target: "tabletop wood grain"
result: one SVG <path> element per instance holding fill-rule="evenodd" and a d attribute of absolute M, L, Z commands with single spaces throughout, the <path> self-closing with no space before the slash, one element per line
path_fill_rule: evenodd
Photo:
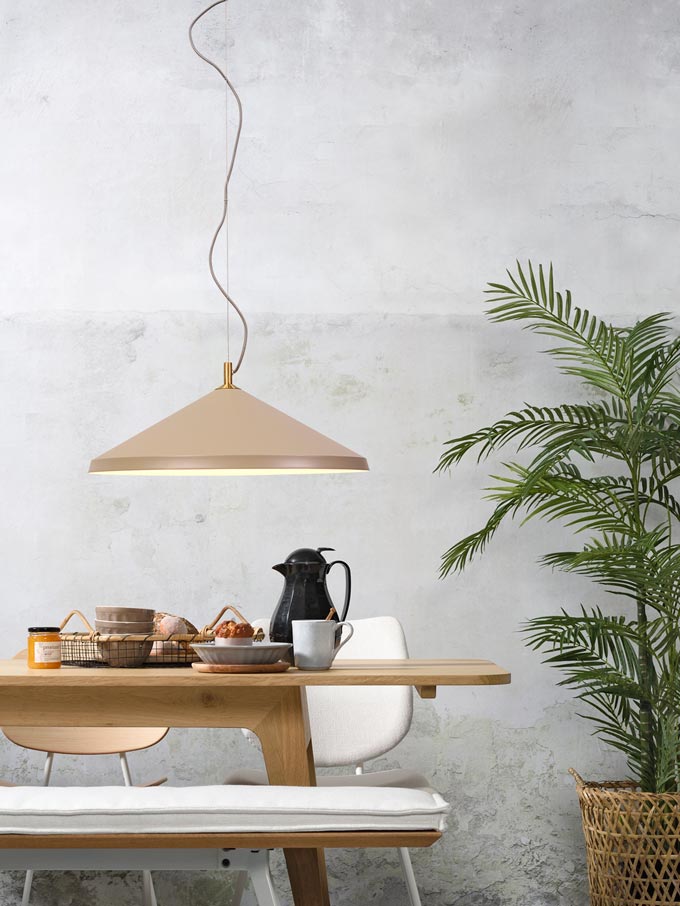
<path fill-rule="evenodd" d="M 85 684 L 92 687 L 140 688 L 145 687 L 243 687 L 266 686 L 276 687 L 378 685 L 405 685 L 429 687 L 448 686 L 496 685 L 509 683 L 512 679 L 509 672 L 491 661 L 480 659 L 422 659 L 372 660 L 343 660 L 325 671 L 302 671 L 292 668 L 283 673 L 223 675 L 217 674 L 202 674 L 187 668 L 93 668 L 63 667 L 58 670 L 38 670 L 28 668 L 24 662 L 15 660 L 0 660 L 0 688 L 19 687 L 79 687 Z"/>

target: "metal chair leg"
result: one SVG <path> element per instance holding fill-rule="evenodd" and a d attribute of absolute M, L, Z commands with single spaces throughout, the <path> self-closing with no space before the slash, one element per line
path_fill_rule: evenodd
<path fill-rule="evenodd" d="M 150 871 L 143 871 L 143 898 L 144 906 L 157 906 L 157 902 L 152 877 Z M 123 776 L 125 786 L 132 786 L 132 779 L 126 752 L 120 752 L 119 757 L 120 765 Z"/>
<path fill-rule="evenodd" d="M 46 759 L 44 769 L 43 782 L 43 786 L 48 786 L 50 782 L 51 775 L 54 757 L 54 753 L 48 752 L 46 755 Z"/>
<path fill-rule="evenodd" d="M 143 871 L 142 875 L 143 879 L 143 900 L 144 906 L 156 906 L 156 900 L 150 871 Z"/>
<path fill-rule="evenodd" d="M 29 906 L 33 877 L 34 873 L 32 869 L 26 872 L 22 900 L 22 906 Z M 48 786 L 50 782 L 54 758 L 54 753 L 47 752 L 45 761 L 42 786 Z"/>
<path fill-rule="evenodd" d="M 229 906 L 240 906 L 247 883 L 248 879 L 248 872 L 244 871 L 240 871 L 236 873 L 236 878 L 233 895 Z"/>
<path fill-rule="evenodd" d="M 410 899 L 411 906 L 421 906 L 421 901 L 418 890 L 413 869 L 409 851 L 407 848 L 399 848 L 398 851 L 401 863 L 402 870 Z"/>
<path fill-rule="evenodd" d="M 31 870 L 26 871 L 25 879 L 22 900 L 22 906 L 29 906 L 30 897 L 31 893 L 33 876 L 33 871 Z"/>
<path fill-rule="evenodd" d="M 399 848 L 398 851 L 405 883 L 406 884 L 411 906 L 422 906 L 416 882 L 409 851 L 407 848 Z M 360 775 L 364 774 L 364 767 L 362 763 L 355 765 L 355 774 Z"/>
<path fill-rule="evenodd" d="M 129 765 L 127 758 L 127 754 L 124 752 L 120 752 L 119 757 L 120 765 L 123 776 L 124 781 L 124 785 L 129 787 L 133 785 Z"/>
<path fill-rule="evenodd" d="M 259 906 L 281 906 L 278 896 L 274 887 L 269 866 L 268 853 L 262 850 L 259 858 L 251 864 L 249 871 L 252 885 Z"/>

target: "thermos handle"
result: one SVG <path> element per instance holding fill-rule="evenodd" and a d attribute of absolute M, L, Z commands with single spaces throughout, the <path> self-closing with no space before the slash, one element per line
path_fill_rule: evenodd
<path fill-rule="evenodd" d="M 350 568 L 346 562 L 338 560 L 330 563 L 327 568 L 327 575 L 333 566 L 338 564 L 345 568 L 346 576 L 346 587 L 344 604 L 342 614 L 340 617 L 340 622 L 345 621 L 349 607 L 351 592 L 351 572 Z"/>

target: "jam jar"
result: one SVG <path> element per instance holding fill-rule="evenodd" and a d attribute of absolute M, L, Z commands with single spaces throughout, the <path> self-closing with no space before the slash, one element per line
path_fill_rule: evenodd
<path fill-rule="evenodd" d="M 61 667 L 61 644 L 59 627 L 28 627 L 28 667 L 39 669 L 56 669 Z"/>

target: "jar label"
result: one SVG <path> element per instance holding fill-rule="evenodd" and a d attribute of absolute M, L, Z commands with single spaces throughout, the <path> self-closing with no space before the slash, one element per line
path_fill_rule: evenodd
<path fill-rule="evenodd" d="M 35 663 L 61 663 L 61 641 L 51 642 L 40 642 L 36 641 L 34 644 L 34 659 Z"/>

